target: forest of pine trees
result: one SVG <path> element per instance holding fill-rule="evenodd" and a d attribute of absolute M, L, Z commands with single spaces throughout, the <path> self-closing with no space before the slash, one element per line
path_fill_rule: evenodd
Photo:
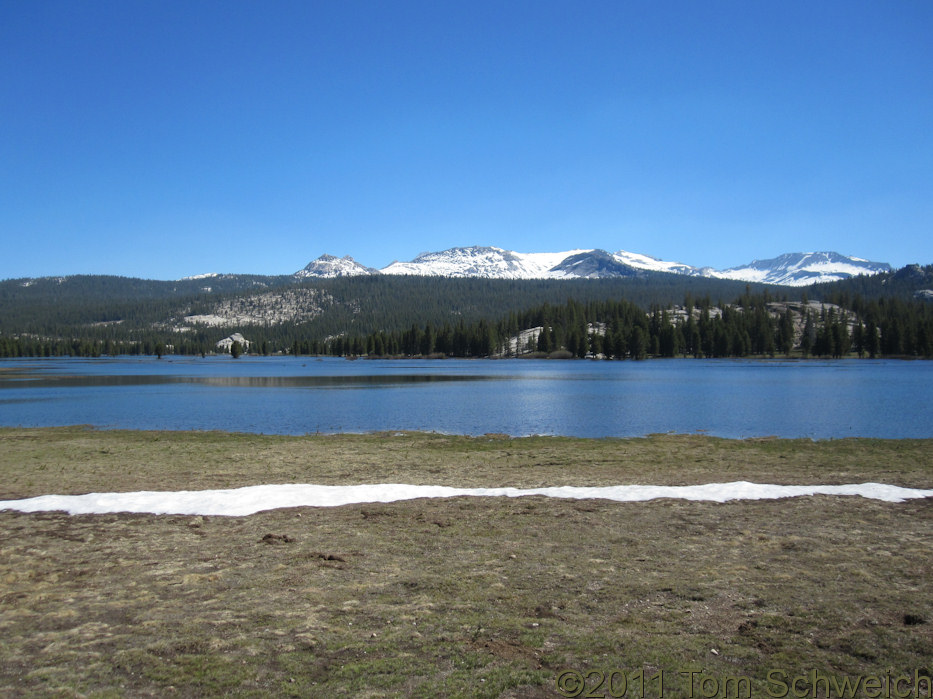
<path fill-rule="evenodd" d="M 294 338 L 287 346 L 263 336 L 263 328 L 254 328 L 251 353 L 272 354 L 395 357 L 595 357 L 638 360 L 653 357 L 693 357 L 702 358 L 774 356 L 827 357 L 933 357 L 933 304 L 885 298 L 871 300 L 851 299 L 849 307 L 774 301 L 766 294 L 745 294 L 730 304 L 712 303 L 708 296 L 701 299 L 685 298 L 682 306 L 645 310 L 626 300 L 578 302 L 570 299 L 563 305 L 544 304 L 528 311 L 510 313 L 496 322 L 488 321 L 411 325 L 407 330 L 342 336 L 322 340 L 300 338 L 300 329 L 293 329 Z M 199 336 L 176 336 L 170 344 L 154 331 L 137 340 L 91 339 L 59 340 L 0 337 L 0 357 L 108 356 L 121 355 L 203 355 L 215 352 L 214 344 Z M 526 342 L 516 340 L 524 334 Z"/>
<path fill-rule="evenodd" d="M 416 326 L 400 332 L 380 332 L 306 343 L 296 340 L 291 349 L 292 354 L 324 354 L 340 356 L 379 356 L 502 357 L 532 356 L 601 357 L 608 359 L 638 359 L 681 356 L 703 358 L 773 356 L 832 357 L 933 357 L 933 307 L 927 303 L 886 299 L 854 303 L 850 310 L 832 305 L 774 302 L 767 294 L 753 295 L 747 293 L 730 304 L 712 304 L 708 296 L 696 301 L 688 296 L 681 307 L 653 308 L 647 312 L 626 300 L 581 303 L 571 300 L 560 306 L 545 304 L 532 310 L 509 314 L 500 321 Z M 540 329 L 525 346 L 515 340 L 525 329 Z"/>
<path fill-rule="evenodd" d="M 917 290 L 933 286 L 933 267 L 910 267 L 890 273 L 812 287 L 824 304 L 806 302 L 807 290 L 780 288 L 781 298 L 773 298 L 766 286 L 668 275 L 647 278 L 561 281 L 367 277 L 299 283 L 282 278 L 242 277 L 209 281 L 217 290 L 205 291 L 194 281 L 172 283 L 97 277 L 0 283 L 0 357 L 23 357 L 145 355 L 203 355 L 217 353 L 217 340 L 238 331 L 251 341 L 250 354 L 280 354 L 391 357 L 492 357 L 535 356 L 608 358 L 797 356 L 802 357 L 933 357 L 933 303 L 916 296 Z M 185 314 L 211 313 L 224 298 L 249 298 L 253 287 L 265 293 L 283 289 L 311 289 L 327 308 L 308 322 L 255 323 L 223 327 L 196 324 L 181 331 Z"/>

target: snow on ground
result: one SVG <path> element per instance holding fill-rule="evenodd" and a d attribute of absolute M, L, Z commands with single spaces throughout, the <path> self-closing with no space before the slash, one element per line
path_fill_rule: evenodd
<path fill-rule="evenodd" d="M 523 489 L 510 487 L 490 488 L 474 488 L 397 484 L 377 484 L 336 486 L 305 484 L 260 485 L 234 489 L 193 491 L 147 491 L 120 493 L 93 493 L 82 495 L 47 495 L 27 499 L 0 501 L 0 510 L 9 509 L 25 512 L 65 511 L 71 514 L 97 514 L 122 512 L 164 514 L 243 516 L 266 510 L 293 507 L 329 507 L 360 503 L 390 502 L 420 498 L 444 498 L 465 496 L 502 497 L 542 496 L 573 499 L 605 499 L 620 502 L 641 502 L 661 498 L 667 498 L 718 502 L 783 498 L 816 495 L 854 495 L 889 502 L 902 502 L 908 499 L 933 497 L 933 490 L 921 490 L 876 483 L 837 485 L 770 485 L 740 481 L 689 486 L 624 485 L 600 487 L 573 487 L 569 486 Z"/>

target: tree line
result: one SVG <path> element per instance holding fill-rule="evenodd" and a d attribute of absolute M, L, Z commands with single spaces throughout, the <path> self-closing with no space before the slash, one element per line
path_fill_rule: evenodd
<path fill-rule="evenodd" d="M 6 356 L 54 356 L 63 354 L 126 353 L 151 353 L 161 345 L 169 352 L 192 354 L 211 352 L 218 341 L 238 331 L 271 353 L 290 352 L 297 341 L 305 348 L 322 348 L 329 338 L 405 331 L 415 325 L 440 327 L 447 323 L 474 323 L 545 303 L 560 304 L 570 296 L 583 302 L 620 297 L 639 304 L 674 302 L 686 293 L 732 294 L 744 287 L 740 282 L 665 274 L 648 274 L 631 278 L 554 280 L 519 280 L 466 278 L 373 276 L 299 281 L 292 277 L 265 277 L 234 275 L 197 280 L 157 281 L 105 276 L 84 276 L 0 281 L 0 351 Z M 309 320 L 276 322 L 242 321 L 221 326 L 191 323 L 185 317 L 212 314 L 231 301 L 243 300 L 248 308 L 253 298 L 294 289 L 315 290 L 317 299 L 326 298 L 320 313 Z"/>
<path fill-rule="evenodd" d="M 105 277 L 0 282 L 0 356 L 92 356 L 123 354 L 176 354 L 199 355 L 214 353 L 218 341 L 238 331 L 251 341 L 251 354 L 329 354 L 333 355 L 491 357 L 560 355 L 578 357 L 634 358 L 682 356 L 713 357 L 794 355 L 805 356 L 931 356 L 931 303 L 914 297 L 919 289 L 933 286 L 933 267 L 913 267 L 886 274 L 800 289 L 661 274 L 622 279 L 531 280 L 452 279 L 433 277 L 369 277 L 296 282 L 287 278 L 240 277 L 182 282 L 154 282 Z M 329 300 L 320 314 L 307 322 L 246 323 L 221 327 L 194 324 L 180 331 L 185 315 L 210 314 L 220 300 L 297 287 L 319 290 Z M 824 306 L 808 304 L 805 297 L 818 288 Z"/>

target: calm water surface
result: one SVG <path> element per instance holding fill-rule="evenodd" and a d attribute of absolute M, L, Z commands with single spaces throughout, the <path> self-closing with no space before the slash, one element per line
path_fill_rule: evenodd
<path fill-rule="evenodd" d="M 862 436 L 892 438 L 933 437 L 933 361 L 656 360 L 637 362 L 514 360 L 499 361 L 441 360 L 384 361 L 301 358 L 141 358 L 0 360 L 0 426 L 41 426 L 87 424 L 102 428 L 223 430 L 280 434 L 421 430 L 460 434 L 506 433 L 512 435 L 549 434 L 589 437 L 638 436 L 659 432 L 702 433 L 733 438 L 770 435 L 822 439 Z"/>

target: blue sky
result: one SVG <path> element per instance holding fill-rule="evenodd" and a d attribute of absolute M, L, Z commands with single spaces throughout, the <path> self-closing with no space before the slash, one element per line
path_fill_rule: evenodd
<path fill-rule="evenodd" d="M 831 250 L 894 264 L 933 263 L 933 4 L 926 0 L 796 2 L 653 1 L 283 2 L 0 0 L 0 278 L 95 273 L 166 279 L 208 272 L 290 274 L 325 252 L 377 267 L 455 245 L 494 245 L 523 252 L 588 248 L 621 249 L 718 269 L 793 251 Z"/>

